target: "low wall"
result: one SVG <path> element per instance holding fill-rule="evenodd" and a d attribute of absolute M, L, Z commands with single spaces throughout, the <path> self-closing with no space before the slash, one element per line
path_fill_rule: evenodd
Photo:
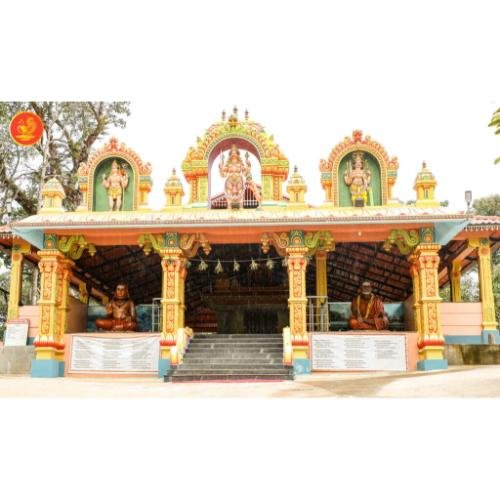
<path fill-rule="evenodd" d="M 479 302 L 470 303 L 462 302 L 451 303 L 443 301 L 440 305 L 440 315 L 443 335 L 447 344 L 478 344 L 482 343 L 481 335 L 482 333 L 482 304 Z"/>
<path fill-rule="evenodd" d="M 29 374 L 31 371 L 31 363 L 34 358 L 35 354 L 34 346 L 18 346 L 14 347 L 3 347 L 0 353 L 0 374 Z"/>
<path fill-rule="evenodd" d="M 500 345 L 464 345 L 454 344 L 454 345 L 445 345 L 445 355 L 448 361 L 449 365 L 495 365 L 500 364 Z"/>

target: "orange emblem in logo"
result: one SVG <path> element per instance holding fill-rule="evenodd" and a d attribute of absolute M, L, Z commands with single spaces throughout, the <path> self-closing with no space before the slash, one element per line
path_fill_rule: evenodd
<path fill-rule="evenodd" d="M 40 117 L 34 112 L 25 111 L 18 113 L 12 118 L 9 129 L 11 137 L 16 144 L 23 146 L 31 146 L 39 141 L 44 131 L 44 126 Z"/>

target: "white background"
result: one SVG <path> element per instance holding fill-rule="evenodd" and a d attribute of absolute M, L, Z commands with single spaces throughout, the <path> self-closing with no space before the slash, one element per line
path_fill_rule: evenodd
<path fill-rule="evenodd" d="M 438 178 L 437 197 L 463 209 L 463 190 L 472 189 L 475 198 L 500 191 L 500 167 L 493 167 L 493 159 L 500 155 L 500 141 L 487 126 L 494 110 L 499 107 L 498 2 L 428 1 L 411 2 L 363 1 L 342 2 L 176 1 L 159 8 L 160 3 L 122 1 L 73 3 L 60 1 L 5 3 L 1 8 L 1 98 L 6 101 L 31 98 L 63 100 L 73 99 L 132 100 L 132 113 L 127 128 L 118 135 L 155 168 L 155 193 L 159 193 L 173 166 L 179 167 L 187 150 L 212 122 L 235 105 L 265 126 L 309 183 L 308 201 L 320 204 L 318 164 L 343 137 L 358 127 L 385 146 L 390 156 L 399 156 L 400 169 L 394 195 L 404 200 L 414 198 L 413 181 L 423 159 Z M 2 475 L 0 490 L 10 493 L 6 498 L 194 498 L 361 498 L 454 498 L 488 496 L 498 460 L 487 451 L 497 449 L 494 430 L 498 421 L 498 406 L 486 401 L 412 400 L 234 400 L 140 401 L 2 401 Z"/>

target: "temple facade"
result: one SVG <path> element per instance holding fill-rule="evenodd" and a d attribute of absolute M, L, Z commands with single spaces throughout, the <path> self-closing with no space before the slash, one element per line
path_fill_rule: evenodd
<path fill-rule="evenodd" d="M 427 370 L 447 368 L 446 344 L 500 344 L 492 290 L 491 253 L 500 247 L 500 217 L 476 216 L 442 207 L 435 194 L 436 180 L 426 164 L 414 171 L 416 200 L 412 205 L 400 203 L 392 194 L 399 172 L 399 163 L 381 144 L 357 130 L 334 146 L 318 164 L 318 182 L 324 190 L 324 199 L 313 206 L 306 202 L 307 183 L 263 126 L 236 111 L 210 126 L 164 183 L 165 203 L 161 210 L 151 210 L 148 205 L 152 169 L 133 150 L 113 138 L 80 166 L 77 177 L 82 200 L 75 211 L 64 210 L 64 190 L 56 178 L 42 186 L 43 206 L 37 214 L 3 228 L 2 244 L 11 248 L 12 262 L 8 322 L 29 321 L 28 344 L 34 344 L 33 376 L 52 377 L 68 374 L 69 339 L 72 334 L 95 332 L 95 319 L 104 313 L 118 283 L 127 282 L 129 295 L 136 304 L 138 333 L 155 336 L 159 352 L 158 375 L 163 375 L 183 362 L 191 340 L 199 334 L 282 335 L 283 341 L 282 365 L 293 367 L 295 373 L 308 373 L 314 368 L 311 363 L 311 336 L 315 333 L 347 332 L 351 301 L 358 293 L 362 283 L 368 281 L 385 305 L 391 331 L 406 332 L 408 356 L 416 361 L 409 369 Z M 462 273 L 477 262 L 481 300 L 470 304 L 461 301 L 460 280 Z M 31 306 L 20 299 L 24 263 L 39 268 L 40 295 Z M 443 301 L 439 291 L 449 284 L 451 300 Z M 185 194 L 181 174 L 189 188 Z"/>

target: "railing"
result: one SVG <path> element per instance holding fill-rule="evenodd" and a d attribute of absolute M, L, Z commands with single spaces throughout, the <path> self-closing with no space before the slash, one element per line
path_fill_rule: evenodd
<path fill-rule="evenodd" d="M 328 300 L 327 296 L 307 296 L 307 332 L 325 332 L 329 330 L 329 313 Z"/>
<path fill-rule="evenodd" d="M 151 327 L 152 332 L 160 332 L 161 330 L 161 319 L 162 313 L 161 302 L 161 298 L 153 298 L 152 303 L 152 329 Z"/>

